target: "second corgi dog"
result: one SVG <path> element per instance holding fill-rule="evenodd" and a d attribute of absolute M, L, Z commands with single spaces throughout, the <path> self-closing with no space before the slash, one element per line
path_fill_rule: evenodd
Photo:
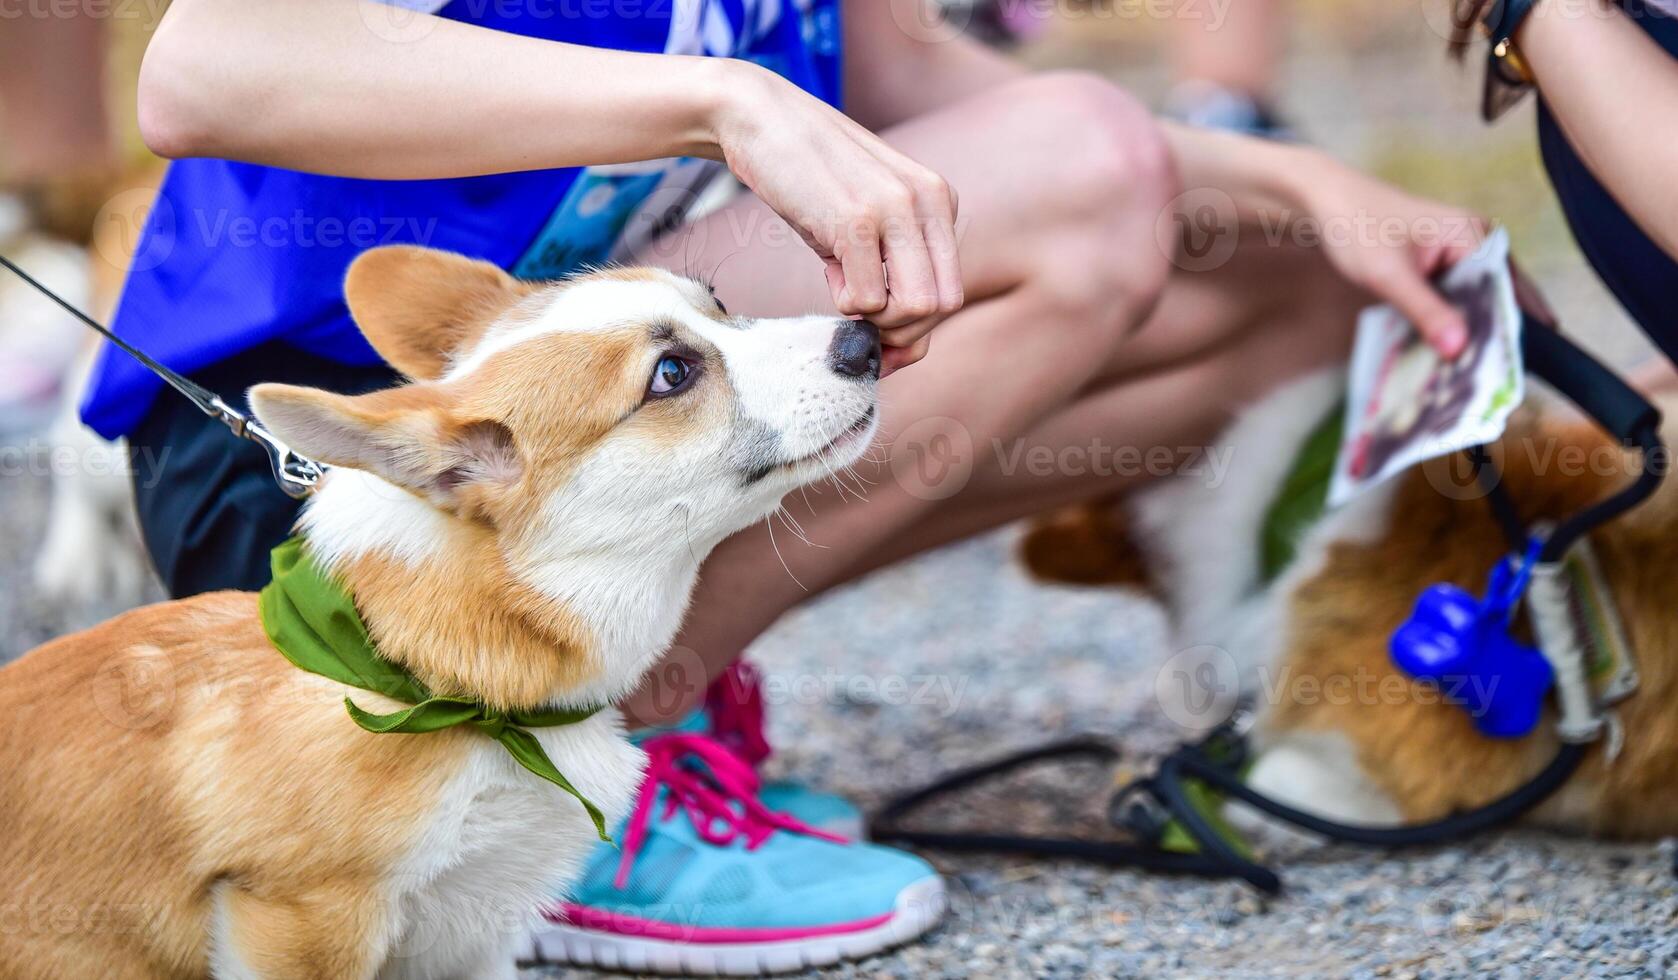
<path fill-rule="evenodd" d="M 1212 724 L 1242 692 L 1258 702 L 1249 785 L 1272 798 L 1344 823 L 1378 825 L 1426 822 L 1481 807 L 1525 784 L 1555 756 L 1558 746 L 1552 707 L 1529 735 L 1496 739 L 1477 730 L 1464 706 L 1438 686 L 1411 679 L 1391 660 L 1390 640 L 1429 584 L 1447 582 L 1478 592 L 1510 547 L 1485 500 L 1452 480 L 1447 460 L 1413 468 L 1310 522 L 1299 533 L 1293 556 L 1267 573 L 1265 528 L 1275 507 L 1309 491 L 1294 462 L 1324 419 L 1343 410 L 1344 378 L 1329 371 L 1288 385 L 1245 411 L 1219 442 L 1238 464 L 1221 486 L 1172 479 L 1123 502 L 1082 505 L 1040 520 L 1025 541 L 1026 563 L 1043 578 L 1097 583 L 1138 582 L 1158 593 L 1173 616 L 1179 654 L 1171 670 L 1219 680 L 1194 689 L 1195 706 L 1162 700 L 1180 719 Z M 1614 708 L 1624 745 L 1605 738 L 1592 745 L 1577 773 L 1526 820 L 1554 830 L 1608 837 L 1647 838 L 1678 833 L 1672 790 L 1678 766 L 1678 620 L 1672 615 L 1678 584 L 1671 543 L 1678 532 L 1678 484 L 1669 478 L 1654 498 L 1590 533 L 1589 542 L 1641 678 L 1634 695 Z M 1526 526 L 1558 522 L 1622 487 L 1639 468 L 1606 434 L 1566 405 L 1537 394 L 1513 419 L 1496 449 L 1505 485 Z M 1661 407 L 1675 418 L 1669 394 Z"/>
<path fill-rule="evenodd" d="M 423 248 L 391 247 L 363 254 L 347 273 L 347 303 L 369 342 L 412 383 L 357 397 L 265 384 L 250 393 L 257 415 L 296 450 L 333 466 L 299 521 L 308 555 L 350 594 L 379 655 L 434 690 L 508 712 L 597 706 L 625 696 L 674 637 L 703 557 L 721 538 L 765 518 L 788 491 L 856 460 L 874 435 L 880 345 L 872 325 L 820 316 L 763 322 L 727 314 L 704 285 L 660 270 L 622 268 L 549 284 L 521 283 L 489 264 Z M 419 735 L 370 734 L 345 715 L 345 695 L 368 712 L 394 712 L 405 704 L 296 668 L 269 643 L 254 594 L 223 592 L 147 607 L 41 647 L 0 672 L 0 909 L 72 910 L 75 928 L 12 929 L 0 934 L 0 976 L 25 980 L 66 977 L 509 977 L 528 915 L 577 873 L 597 834 L 579 801 L 520 767 L 499 743 L 467 725 Z M 556 767 L 615 824 L 634 800 L 643 759 L 610 709 L 571 725 L 530 729 Z"/>

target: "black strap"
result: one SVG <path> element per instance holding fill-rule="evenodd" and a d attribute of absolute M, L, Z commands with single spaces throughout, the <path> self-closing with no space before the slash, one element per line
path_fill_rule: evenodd
<path fill-rule="evenodd" d="M 1194 780 L 1295 827 L 1341 842 L 1390 849 L 1430 845 L 1471 836 L 1516 820 L 1546 800 L 1570 778 L 1584 759 L 1587 746 L 1564 743 L 1548 765 L 1527 783 L 1483 806 L 1429 822 L 1392 827 L 1345 824 L 1297 809 L 1260 794 L 1242 781 L 1239 768 L 1245 757 L 1245 740 L 1225 725 L 1202 741 L 1178 748 L 1161 761 L 1154 775 L 1131 783 L 1112 795 L 1110 820 L 1142 838 L 1139 843 L 1031 836 L 1010 833 L 918 831 L 901 826 L 904 818 L 924 804 L 991 779 L 1050 759 L 1083 757 L 1111 763 L 1120 756 L 1115 747 L 1094 738 L 1076 738 L 1039 747 L 955 772 L 887 803 L 870 823 L 870 836 L 876 840 L 961 853 L 985 852 L 1080 860 L 1159 873 L 1238 878 L 1271 895 L 1282 891 L 1280 875 L 1242 853 L 1209 821 L 1189 796 L 1188 786 Z M 1160 848 L 1159 833 L 1173 820 L 1197 842 L 1197 854 Z M 1161 815 L 1135 818 L 1148 799 L 1156 801 Z M 1211 745 L 1237 746 L 1236 750 L 1209 751 Z"/>
<path fill-rule="evenodd" d="M 1642 502 L 1657 489 L 1670 462 L 1659 436 L 1662 414 L 1650 401 L 1553 327 L 1522 310 L 1522 354 L 1527 373 L 1540 378 L 1573 403 L 1624 446 L 1642 452 L 1642 470 L 1636 481 L 1604 500 L 1570 517 L 1550 533 L 1539 557 L 1541 561 L 1557 561 L 1582 535 Z M 1530 533 L 1485 446 L 1476 446 L 1464 451 L 1493 514 L 1514 552 L 1525 551 Z"/>
<path fill-rule="evenodd" d="M 1510 550 L 1515 553 L 1524 553 L 1528 545 L 1528 531 L 1520 515 L 1518 507 L 1509 493 L 1500 472 L 1484 445 L 1463 450 L 1473 469 L 1476 481 L 1483 492 L 1493 517 L 1503 532 Z"/>
<path fill-rule="evenodd" d="M 226 406 L 215 393 L 168 368 L 124 340 L 37 280 L 4 255 L 0 253 L 0 263 L 46 297 L 139 362 L 165 382 L 192 401 L 207 414 L 220 417 Z"/>
<path fill-rule="evenodd" d="M 1170 851 L 1159 848 L 1153 842 L 1133 843 L 1036 836 L 996 832 L 947 832 L 914 830 L 902 825 L 905 818 L 925 804 L 983 782 L 1044 761 L 1077 758 L 1113 763 L 1121 756 L 1112 744 L 1092 737 L 1077 737 L 1013 754 L 994 761 L 953 772 L 921 788 L 890 800 L 869 822 L 869 839 L 959 853 L 1005 853 L 1044 858 L 1068 858 L 1117 867 L 1128 867 L 1151 872 L 1220 878 L 1229 876 L 1228 868 L 1214 858 L 1199 854 Z"/>
<path fill-rule="evenodd" d="M 1483 119 L 1488 122 L 1494 121 L 1515 104 L 1532 88 L 1531 82 L 1506 61 L 1506 57 L 1519 57 L 1513 45 L 1512 36 L 1534 6 L 1535 0 L 1498 0 L 1490 8 L 1481 22 L 1489 37 L 1483 85 L 1481 111 Z"/>
<path fill-rule="evenodd" d="M 1613 495 L 1573 515 L 1557 526 L 1547 539 L 1538 560 L 1545 562 L 1558 561 L 1583 535 L 1643 502 L 1657 490 L 1669 466 L 1667 451 L 1659 435 L 1662 418 L 1660 411 L 1619 376 L 1560 333 L 1527 314 L 1523 316 L 1523 355 L 1528 371 L 1543 379 L 1579 407 L 1624 446 L 1641 451 L 1642 471 L 1634 482 Z"/>
<path fill-rule="evenodd" d="M 1526 370 L 1545 381 L 1576 405 L 1625 446 L 1638 449 L 1645 432 L 1659 430 L 1662 415 L 1655 406 L 1613 371 L 1587 353 L 1558 330 L 1523 312 L 1522 317 L 1522 353 Z"/>
<path fill-rule="evenodd" d="M 268 455 L 272 472 L 281 491 L 298 500 L 311 493 L 325 471 L 323 465 L 296 453 L 266 430 L 261 424 L 225 402 L 215 393 L 172 370 L 121 338 L 33 277 L 4 255 L 0 255 L 0 264 L 130 356 L 190 401 L 203 413 L 227 426 L 235 436 L 258 443 Z"/>
<path fill-rule="evenodd" d="M 1385 848 L 1399 848 L 1434 844 L 1470 836 L 1515 820 L 1543 802 L 1575 773 L 1589 746 L 1564 742 L 1549 764 L 1533 778 L 1502 797 L 1480 807 L 1428 822 L 1391 827 L 1345 824 L 1302 811 L 1259 794 L 1233 774 L 1190 753 L 1178 753 L 1169 758 L 1184 775 L 1200 779 L 1224 793 L 1296 827 L 1345 843 Z"/>

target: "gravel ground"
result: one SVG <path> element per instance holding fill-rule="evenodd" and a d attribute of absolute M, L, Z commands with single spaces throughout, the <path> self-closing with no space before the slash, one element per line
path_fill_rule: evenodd
<path fill-rule="evenodd" d="M 1674 845 L 1608 845 L 1519 832 L 1397 858 L 1294 841 L 1273 849 L 1290 886 L 1284 897 L 1267 900 L 1238 885 L 1146 876 L 1067 863 L 931 855 L 949 881 L 954 901 L 950 919 L 922 943 L 826 974 L 836 977 L 1283 976 L 1661 976 L 1678 972 L 1678 894 L 1671 872 Z M 926 556 L 819 599 L 787 617 L 753 649 L 768 678 L 777 754 L 770 767 L 873 806 L 887 795 L 964 764 L 1061 736 L 1093 732 L 1120 739 L 1140 763 L 1182 737 L 1153 700 L 1155 672 L 1170 652 L 1159 610 L 1124 593 L 1041 587 L 1026 580 L 1013 563 L 1010 529 Z M 1574 250 L 1537 172 L 1529 106 L 1490 131 L 1473 118 L 1474 83 L 1445 65 L 1437 36 L 1412 3 L 1380 5 L 1302 0 L 1284 100 L 1304 134 L 1418 190 L 1476 206 L 1509 224 L 1524 262 L 1587 341 L 1624 364 L 1641 350 Z M 46 507 L 43 478 L 0 474 L 0 661 L 117 608 L 57 609 L 32 596 L 26 572 Z M 1064 767 L 935 817 L 1036 830 L 1096 824 L 1113 773 Z M 1052 33 L 1024 56 L 1035 65 L 1084 67 L 1113 74 L 1151 98 L 1163 91 L 1153 32 L 1133 22 L 1087 20 Z M 582 976 L 574 971 L 530 969 L 525 980 Z"/>

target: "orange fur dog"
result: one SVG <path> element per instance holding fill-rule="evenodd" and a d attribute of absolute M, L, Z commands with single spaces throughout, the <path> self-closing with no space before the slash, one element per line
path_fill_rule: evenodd
<path fill-rule="evenodd" d="M 369 251 L 349 270 L 348 305 L 369 341 L 413 383 L 356 398 L 274 384 L 252 390 L 258 416 L 297 450 L 333 466 L 299 521 L 311 555 L 345 584 L 383 657 L 406 668 L 430 689 L 513 710 L 594 706 L 624 696 L 674 635 L 702 559 L 719 539 L 766 516 L 786 492 L 859 456 L 874 431 L 878 347 L 855 341 L 872 326 L 817 317 L 768 322 L 726 315 L 704 285 L 657 270 L 617 270 L 541 286 L 517 282 L 491 265 L 421 248 Z M 520 768 L 498 743 L 468 727 L 419 735 L 369 734 L 345 714 L 344 696 L 377 713 L 399 704 L 295 668 L 268 643 L 253 594 L 219 593 L 144 608 L 37 649 L 0 672 L 0 976 L 13 980 L 77 977 L 512 977 L 512 950 L 541 905 L 576 874 L 596 839 L 578 801 Z M 575 724 L 532 730 L 551 759 L 614 822 L 632 804 L 642 761 L 612 710 Z"/>
<path fill-rule="evenodd" d="M 1235 463 L 1224 486 L 1193 485 L 1184 480 L 1154 488 L 1123 504 L 1090 504 L 1041 519 L 1025 539 L 1025 558 L 1034 572 L 1049 579 L 1141 583 L 1159 593 L 1174 616 L 1178 649 L 1199 649 L 1255 699 L 1259 710 L 1251 784 L 1270 796 L 1345 822 L 1382 823 L 1423 821 L 1483 805 L 1528 780 L 1554 756 L 1553 712 L 1528 737 L 1502 741 L 1478 734 L 1466 712 L 1401 674 L 1389 660 L 1389 639 L 1427 585 L 1447 581 L 1478 591 L 1508 547 L 1485 502 L 1452 482 L 1445 459 L 1411 471 L 1325 515 L 1300 541 L 1295 560 L 1271 583 L 1260 581 L 1260 524 L 1305 436 L 1341 397 L 1340 378 L 1326 374 L 1298 382 L 1249 410 L 1224 437 Z M 1599 742 L 1574 777 L 1530 819 L 1572 833 L 1645 837 L 1678 832 L 1670 791 L 1678 774 L 1678 562 L 1670 545 L 1678 531 L 1678 486 L 1669 482 L 1657 497 L 1590 536 L 1638 661 L 1642 681 L 1637 693 L 1614 709 L 1624 730 L 1624 748 L 1610 761 Z M 1507 484 L 1527 523 L 1563 518 L 1624 485 L 1636 468 L 1596 426 L 1561 405 L 1539 404 L 1519 412 L 1499 448 Z M 1208 725 L 1224 712 L 1204 712 Z"/>

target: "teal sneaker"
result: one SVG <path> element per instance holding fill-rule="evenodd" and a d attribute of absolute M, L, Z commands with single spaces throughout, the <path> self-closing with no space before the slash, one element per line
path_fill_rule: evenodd
<path fill-rule="evenodd" d="M 837 795 L 818 792 L 803 784 L 792 781 L 775 781 L 762 784 L 757 799 L 770 810 L 791 816 L 808 826 L 850 840 L 867 840 L 866 822 L 860 810 L 846 799 Z"/>
<path fill-rule="evenodd" d="M 756 770 L 773 752 L 767 740 L 761 677 L 754 665 L 740 659 L 709 686 L 704 706 L 680 726 L 683 731 L 703 731 L 735 752 Z M 866 839 L 866 822 L 859 808 L 840 796 L 819 792 L 792 780 L 765 783 L 758 792 L 758 799 L 770 810 L 793 816 L 803 824 L 851 839 Z"/>
<path fill-rule="evenodd" d="M 749 976 L 798 970 L 870 955 L 920 936 L 940 920 L 948 905 L 943 883 L 933 868 L 912 855 L 830 834 L 763 805 L 753 767 L 730 747 L 700 732 L 666 732 L 644 740 L 649 769 L 634 811 L 614 835 L 622 847 L 599 846 L 569 899 L 546 909 L 528 950 L 533 960 L 638 972 Z"/>

